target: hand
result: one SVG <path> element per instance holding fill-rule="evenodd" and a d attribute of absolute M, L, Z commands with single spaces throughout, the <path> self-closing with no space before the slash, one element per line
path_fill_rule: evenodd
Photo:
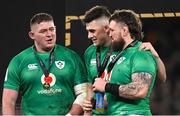
<path fill-rule="evenodd" d="M 83 111 L 84 109 L 84 114 L 89 115 L 92 113 L 93 105 L 94 104 L 92 100 L 90 100 L 86 99 L 86 101 L 85 99 L 82 105 Z"/>
<path fill-rule="evenodd" d="M 96 78 L 94 83 L 92 87 L 93 87 L 93 91 L 105 92 L 105 86 L 107 82 L 103 79 L 99 78 Z"/>
<path fill-rule="evenodd" d="M 139 50 L 143 50 L 142 49 L 151 51 L 151 52 L 154 56 L 154 57 L 158 59 L 159 57 L 158 53 L 156 51 L 153 47 L 151 43 L 149 42 L 144 42 L 144 44 L 143 42 L 139 48 Z"/>

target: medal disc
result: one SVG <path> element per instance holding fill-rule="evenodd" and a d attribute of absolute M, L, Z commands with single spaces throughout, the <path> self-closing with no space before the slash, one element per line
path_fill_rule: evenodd
<path fill-rule="evenodd" d="M 43 86 L 43 88 L 48 90 L 50 88 L 50 84 L 48 83 L 44 83 Z"/>

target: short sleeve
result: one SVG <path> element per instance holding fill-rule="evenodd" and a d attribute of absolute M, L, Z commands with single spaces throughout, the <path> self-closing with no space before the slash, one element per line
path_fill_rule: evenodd
<path fill-rule="evenodd" d="M 19 66 L 17 60 L 13 59 L 12 60 L 9 65 L 6 72 L 4 83 L 4 88 L 12 89 L 18 91 L 19 91 L 20 85 L 19 71 L 18 66 Z"/>
<path fill-rule="evenodd" d="M 132 73 L 141 72 L 145 72 L 149 73 L 154 77 L 156 76 L 157 68 L 157 64 L 155 59 L 151 53 L 152 52 L 142 50 L 140 51 L 136 51 L 138 52 L 134 53 L 131 63 L 132 61 Z"/>
<path fill-rule="evenodd" d="M 75 85 L 87 82 L 87 71 L 83 61 L 82 60 L 79 55 L 75 54 L 75 55 L 73 59 L 75 60 L 75 71 L 76 69 L 75 74 L 75 79 L 74 77 L 75 81 L 74 83 Z"/>

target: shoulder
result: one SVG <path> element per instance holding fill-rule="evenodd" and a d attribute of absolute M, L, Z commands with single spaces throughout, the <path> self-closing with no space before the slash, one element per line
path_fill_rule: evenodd
<path fill-rule="evenodd" d="M 33 54 L 33 47 L 32 46 L 22 51 L 18 54 L 12 58 L 11 62 L 16 61 L 22 62 L 23 60 L 29 57 L 30 57 L 31 54 Z"/>
<path fill-rule="evenodd" d="M 150 51 L 142 50 L 137 50 L 134 55 L 136 57 L 140 57 L 145 58 L 150 57 L 154 59 L 154 57 Z"/>
<path fill-rule="evenodd" d="M 96 50 L 96 46 L 92 45 L 90 45 L 85 51 L 84 55 L 87 56 L 93 54 L 91 53 L 95 53 Z"/>
<path fill-rule="evenodd" d="M 137 50 L 134 54 L 132 58 L 133 61 L 135 62 L 139 62 L 149 64 L 149 65 L 152 64 L 156 65 L 157 63 L 155 58 L 150 51 L 142 50 Z"/>
<path fill-rule="evenodd" d="M 26 63 L 32 60 L 32 56 L 35 56 L 31 54 L 34 54 L 33 49 L 34 48 L 30 47 L 26 49 L 21 52 L 12 58 L 9 64 L 8 68 L 9 72 L 11 69 L 13 71 L 18 70 L 22 68 L 21 66 Z"/>

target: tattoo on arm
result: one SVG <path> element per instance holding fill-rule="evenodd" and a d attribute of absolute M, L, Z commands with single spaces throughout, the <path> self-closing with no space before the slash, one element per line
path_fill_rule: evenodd
<path fill-rule="evenodd" d="M 146 90 L 148 91 L 152 81 L 152 75 L 148 73 L 144 72 L 139 72 L 141 73 L 136 73 L 132 74 L 132 82 L 128 84 L 124 85 L 120 85 L 119 90 L 119 96 L 126 98 L 133 99 L 134 99 L 138 98 L 139 92 L 140 94 L 143 90 L 147 91 Z"/>

